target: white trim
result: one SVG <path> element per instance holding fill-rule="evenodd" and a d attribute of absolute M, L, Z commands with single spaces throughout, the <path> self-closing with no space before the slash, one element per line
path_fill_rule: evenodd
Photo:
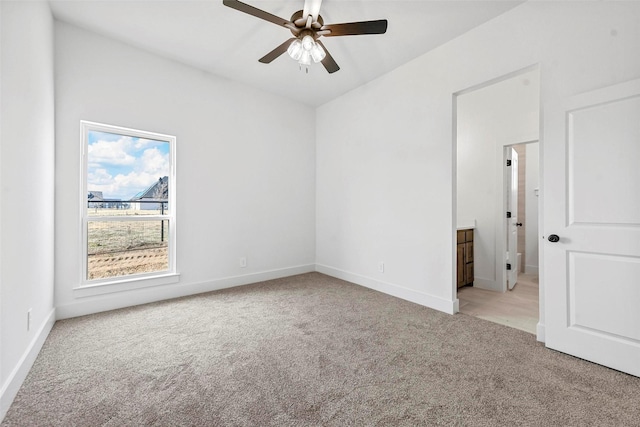
<path fill-rule="evenodd" d="M 400 285 L 380 281 L 375 279 L 321 264 L 316 264 L 316 271 L 340 279 L 378 291 L 396 297 L 421 305 L 449 314 L 455 314 L 457 310 L 458 300 L 451 301 L 425 293 L 406 288 Z"/>
<path fill-rule="evenodd" d="M 170 142 L 171 141 L 175 142 L 176 136 L 165 134 L 118 126 L 84 120 L 81 120 L 81 128 L 84 129 L 84 124 L 87 129 L 95 130 L 108 133 L 113 133 L 136 137 Z"/>
<path fill-rule="evenodd" d="M 544 163 L 545 135 L 544 128 L 545 124 L 544 107 L 543 108 L 544 100 L 542 94 L 544 91 L 546 83 L 546 76 L 542 67 L 540 69 L 540 92 L 539 117 L 538 173 L 539 178 L 538 187 L 538 238 L 540 239 L 544 232 L 544 205 L 545 201 L 544 180 Z M 545 291 L 544 266 L 544 245 L 539 240 L 538 249 L 538 265 L 539 291 L 538 296 L 539 316 L 539 320 L 537 328 L 537 340 L 546 343 L 546 334 L 545 330 L 546 318 Z"/>
<path fill-rule="evenodd" d="M 452 261 L 450 268 L 452 281 L 450 288 L 450 296 L 454 302 L 454 313 L 459 312 L 459 304 L 457 296 L 458 281 L 457 246 L 457 231 L 458 213 L 457 200 L 458 182 L 457 178 L 458 174 L 458 163 L 457 159 L 458 153 L 458 136 L 457 132 L 458 122 L 458 98 L 462 93 L 453 93 L 451 101 L 452 135 L 451 165 L 452 173 L 450 192 L 452 196 L 451 223 L 453 225 L 451 233 L 451 240 L 452 244 L 450 250 L 450 254 Z"/>
<path fill-rule="evenodd" d="M 107 282 L 103 282 L 77 287 L 73 289 L 73 294 L 75 298 L 79 298 L 137 289 L 178 283 L 180 279 L 180 273 L 169 273 L 167 274 L 156 274 L 144 276 L 127 276 L 121 280 L 114 280 Z"/>
<path fill-rule="evenodd" d="M 119 221 L 123 222 L 134 221 L 156 221 L 167 220 L 169 219 L 167 215 L 139 215 L 135 216 L 125 215 L 101 216 L 93 216 L 88 217 L 91 221 L 99 222 L 100 221 L 111 221 L 115 222 Z"/>
<path fill-rule="evenodd" d="M 530 274 L 539 275 L 539 269 L 537 265 L 525 265 L 525 274 Z"/>
<path fill-rule="evenodd" d="M 90 298 L 78 299 L 71 303 L 56 307 L 57 320 L 75 317 L 144 304 L 218 290 L 297 275 L 316 271 L 315 264 L 303 265 L 271 270 L 243 275 L 227 277 L 204 282 L 166 286 L 157 286 L 153 293 L 145 292 L 136 292 L 140 290 L 130 290 L 126 292 L 115 293 L 99 298 Z"/>
<path fill-rule="evenodd" d="M 176 136 L 81 120 L 80 125 L 81 157 L 81 191 L 80 200 L 81 236 L 80 246 L 82 254 L 81 269 L 80 275 L 82 288 L 91 288 L 91 291 L 79 292 L 79 288 L 74 288 L 74 294 L 78 297 L 102 294 L 124 290 L 145 287 L 178 282 L 176 248 L 176 231 L 177 227 L 176 214 Z M 88 168 L 87 159 L 88 131 L 96 131 L 141 138 L 151 139 L 169 143 L 169 159 L 170 163 L 169 180 L 168 211 L 167 215 L 149 215 L 131 216 L 127 215 L 109 216 L 91 216 L 87 214 L 87 196 L 88 192 L 87 175 Z M 149 273 L 141 275 L 132 275 L 93 280 L 87 280 L 88 258 L 87 250 L 88 232 L 88 223 L 96 221 L 155 221 L 167 220 L 169 225 L 168 248 L 168 270 Z M 97 290 L 93 285 L 110 285 Z M 172 276 L 175 280 L 171 281 L 166 278 Z M 157 281 L 149 280 L 156 277 Z M 140 285 L 135 284 L 140 280 Z"/>
<path fill-rule="evenodd" d="M 4 418 L 10 406 L 27 376 L 55 322 L 57 309 L 53 308 L 35 335 L 14 369 L 10 374 L 0 390 L 0 421 Z"/>
<path fill-rule="evenodd" d="M 544 343 L 546 339 L 545 334 L 545 325 L 542 323 L 538 322 L 536 328 L 536 333 L 537 331 L 536 338 L 537 336 L 537 341 L 542 342 Z"/>

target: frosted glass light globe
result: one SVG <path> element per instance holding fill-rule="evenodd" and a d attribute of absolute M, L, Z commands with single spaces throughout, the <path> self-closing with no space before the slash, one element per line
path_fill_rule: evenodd
<path fill-rule="evenodd" d="M 311 51 L 314 46 L 315 46 L 315 42 L 312 36 L 308 35 L 305 35 L 302 39 L 302 48 L 307 52 Z"/>

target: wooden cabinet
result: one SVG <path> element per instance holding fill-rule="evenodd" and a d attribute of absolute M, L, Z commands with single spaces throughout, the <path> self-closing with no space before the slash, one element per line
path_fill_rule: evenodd
<path fill-rule="evenodd" d="M 457 230 L 457 287 L 461 287 L 467 285 L 472 285 L 474 280 L 474 255 L 473 238 L 474 230 Z"/>

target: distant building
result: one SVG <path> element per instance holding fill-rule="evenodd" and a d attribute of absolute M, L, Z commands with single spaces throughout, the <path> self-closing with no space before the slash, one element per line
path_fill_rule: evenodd
<path fill-rule="evenodd" d="M 140 192 L 133 197 L 130 201 L 132 208 L 136 210 L 158 210 L 167 209 L 168 205 L 168 184 L 169 186 L 168 176 L 162 177 L 147 189 Z"/>
<path fill-rule="evenodd" d="M 88 208 L 92 208 L 123 209 L 128 209 L 129 204 L 119 199 L 104 199 L 102 191 L 88 191 Z"/>
<path fill-rule="evenodd" d="M 88 191 L 88 207 L 91 208 L 103 208 L 104 206 L 104 202 L 103 193 L 100 191 Z"/>

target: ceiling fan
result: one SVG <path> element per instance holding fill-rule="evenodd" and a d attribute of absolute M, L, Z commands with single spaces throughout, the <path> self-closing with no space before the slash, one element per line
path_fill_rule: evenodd
<path fill-rule="evenodd" d="M 289 55 L 308 71 L 308 66 L 313 62 L 321 62 L 329 73 L 333 73 L 341 69 L 319 39 L 321 36 L 328 37 L 369 34 L 382 34 L 386 32 L 388 23 L 386 19 L 370 21 L 325 25 L 319 11 L 322 0 L 305 0 L 303 9 L 294 13 L 289 21 L 247 4 L 234 0 L 223 0 L 224 5 L 283 27 L 289 29 L 294 37 L 290 38 L 260 59 L 259 62 L 268 64 L 287 51 Z"/>

